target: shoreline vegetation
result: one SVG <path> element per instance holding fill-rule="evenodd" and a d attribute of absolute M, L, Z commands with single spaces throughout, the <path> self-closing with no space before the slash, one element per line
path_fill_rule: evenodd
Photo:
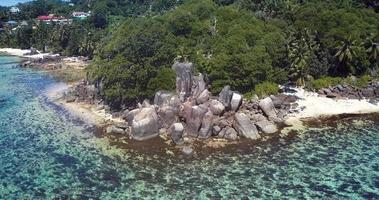
<path fill-rule="evenodd" d="M 273 100 L 281 95 L 287 95 L 293 99 L 282 121 L 278 122 L 274 130 L 268 134 L 262 133 L 261 127 L 258 134 L 261 134 L 260 141 L 268 140 L 279 135 L 285 137 L 293 131 L 303 131 L 310 123 L 320 121 L 327 121 L 337 116 L 370 114 L 371 113 L 379 113 L 378 95 L 374 91 L 373 98 L 366 99 L 363 95 L 361 99 L 343 97 L 343 93 L 339 94 L 336 92 L 333 97 L 323 91 L 324 88 L 317 92 L 308 91 L 302 88 L 294 87 L 289 87 L 285 89 L 282 86 L 282 92 L 278 95 L 268 97 Z M 103 135 L 113 138 L 115 143 L 125 147 L 125 142 L 136 150 L 142 150 L 132 143 L 130 132 L 131 126 L 121 113 L 114 112 L 106 105 L 101 100 L 96 102 L 90 102 L 77 96 L 74 100 L 68 93 L 74 91 L 78 86 L 87 85 L 86 81 L 82 80 L 78 81 L 66 81 L 67 85 L 65 85 L 49 89 L 48 95 L 54 102 L 82 120 L 103 130 Z M 145 144 L 153 143 L 163 148 L 162 151 L 168 151 L 169 154 L 180 149 L 186 154 L 192 154 L 200 148 L 209 148 L 205 151 L 212 151 L 211 148 L 218 149 L 228 146 L 245 143 L 247 139 L 236 139 L 243 135 L 239 133 L 231 138 L 209 137 L 212 139 L 194 139 L 183 135 L 183 141 L 175 145 L 175 140 L 168 134 L 170 126 L 164 128 L 160 125 L 159 138 Z M 41 58 L 42 55 L 24 56 L 29 52 L 25 50 L 7 49 L 0 49 L 0 51 L 6 55 L 18 56 L 22 58 L 27 58 L 29 63 Z M 256 111 L 243 108 L 250 102 L 257 102 L 258 107 L 260 102 L 268 98 L 258 98 L 250 100 L 242 99 L 242 94 L 238 104 L 238 108 L 230 113 L 232 115 L 240 109 L 243 113 L 254 112 Z M 152 106 L 158 111 L 163 105 L 150 105 L 149 101 L 144 101 L 137 109 L 144 109 Z M 268 122 L 275 124 L 277 119 L 271 119 L 264 110 L 261 114 L 268 117 Z M 203 80 L 199 79 L 200 76 L 193 77 L 193 79 L 205 84 Z M 87 91 L 82 91 L 86 97 L 91 96 Z M 276 104 L 274 110 L 277 115 L 281 109 L 277 109 Z M 62 60 L 56 61 L 55 59 L 55 64 L 63 62 Z M 64 68 L 60 70 L 72 70 L 72 68 Z M 198 99 L 202 91 L 194 97 Z M 178 88 L 179 95 L 184 93 L 179 91 L 182 88 Z M 202 85 L 204 92 L 207 85 Z M 123 131 L 118 127 L 125 127 Z M 56 70 L 49 67 L 47 70 Z M 230 127 L 235 127 L 234 122 Z M 233 101 L 233 94 L 230 100 Z M 86 67 L 81 65 L 81 69 Z M 158 152 L 156 147 L 154 152 Z M 34 65 L 30 65 L 34 69 Z M 38 67 L 35 69 L 42 69 Z M 208 96 L 209 99 L 213 98 Z"/>

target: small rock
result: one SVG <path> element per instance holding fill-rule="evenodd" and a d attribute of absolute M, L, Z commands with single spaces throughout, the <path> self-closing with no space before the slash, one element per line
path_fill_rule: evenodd
<path fill-rule="evenodd" d="M 70 103 L 75 102 L 76 98 L 73 96 L 69 96 L 67 97 L 66 98 L 66 103 Z"/>
<path fill-rule="evenodd" d="M 184 154 L 188 156 L 193 154 L 194 150 L 192 148 L 188 146 L 184 146 L 182 149 L 182 151 Z"/>
<path fill-rule="evenodd" d="M 225 132 L 224 138 L 228 139 L 229 140 L 236 140 L 238 139 L 238 135 L 235 129 L 230 127 L 231 128 L 228 128 Z"/>
<path fill-rule="evenodd" d="M 171 138 L 175 144 L 182 144 L 183 142 L 183 137 L 184 127 L 182 123 L 175 123 L 170 127 L 169 131 Z"/>
<path fill-rule="evenodd" d="M 196 99 L 197 104 L 202 104 L 208 101 L 210 97 L 210 92 L 206 89 L 202 91 Z"/>
<path fill-rule="evenodd" d="M 212 131 L 213 135 L 217 136 L 221 130 L 222 129 L 218 126 L 213 126 L 213 127 Z"/>
<path fill-rule="evenodd" d="M 216 115 L 220 115 L 224 112 L 225 108 L 225 107 L 220 101 L 216 100 L 211 100 L 210 105 L 209 107 L 213 114 Z"/>
<path fill-rule="evenodd" d="M 115 133 L 116 134 L 123 134 L 125 133 L 124 129 L 118 128 L 116 126 L 112 125 L 113 126 L 108 126 L 106 129 L 106 133 L 109 134 Z"/>

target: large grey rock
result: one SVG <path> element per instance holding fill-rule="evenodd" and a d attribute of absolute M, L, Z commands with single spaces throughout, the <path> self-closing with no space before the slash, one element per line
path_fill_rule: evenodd
<path fill-rule="evenodd" d="M 233 111 L 237 111 L 242 103 L 242 97 L 243 99 L 242 95 L 235 92 L 234 92 L 232 96 L 231 103 L 231 110 Z"/>
<path fill-rule="evenodd" d="M 266 134 L 270 134 L 278 132 L 278 130 L 277 126 L 273 123 L 267 120 L 263 120 L 265 121 L 260 121 L 255 123 L 259 130 L 260 130 L 264 133 Z"/>
<path fill-rule="evenodd" d="M 203 139 L 207 139 L 208 138 L 212 135 L 213 119 L 214 116 L 213 116 L 212 112 L 209 111 L 204 115 L 198 137 Z"/>
<path fill-rule="evenodd" d="M 220 115 L 224 112 L 225 108 L 225 107 L 220 101 L 216 100 L 211 100 L 210 103 L 209 107 L 211 111 L 214 115 Z"/>
<path fill-rule="evenodd" d="M 193 75 L 194 71 L 194 67 L 193 63 L 187 62 L 175 62 L 172 68 L 176 73 L 176 91 L 179 96 L 181 101 L 185 101 L 187 97 L 191 96 L 191 93 L 193 85 L 194 78 Z"/>
<path fill-rule="evenodd" d="M 234 128 L 238 131 L 239 135 L 243 136 L 250 139 L 254 139 L 255 140 L 260 138 L 260 136 L 258 133 L 258 131 L 254 124 L 252 123 L 247 115 L 243 113 L 236 113 L 235 115 L 235 119 Z"/>
<path fill-rule="evenodd" d="M 154 108 L 150 107 L 148 108 L 142 108 L 134 117 L 132 124 L 131 134 L 132 138 L 136 140 L 141 141 L 153 138 L 158 136 L 159 134 L 159 130 L 158 117 Z"/>
<path fill-rule="evenodd" d="M 183 142 L 183 137 L 184 127 L 182 123 L 175 123 L 170 127 L 169 131 L 171 138 L 175 144 L 182 144 Z"/>
<path fill-rule="evenodd" d="M 178 112 L 176 108 L 169 106 L 165 105 L 161 107 L 160 107 L 158 111 L 159 123 L 161 128 L 168 128 L 174 123 L 177 121 L 178 121 Z"/>
<path fill-rule="evenodd" d="M 200 74 L 194 78 L 193 92 L 193 96 L 197 96 L 201 94 L 206 88 L 206 84 L 204 80 L 204 77 L 202 73 L 198 73 Z"/>
<path fill-rule="evenodd" d="M 275 117 L 275 118 L 277 117 L 275 108 L 273 103 L 270 97 L 266 97 L 266 98 L 260 101 L 259 104 L 260 109 L 262 109 L 262 110 L 267 117 Z"/>
<path fill-rule="evenodd" d="M 207 109 L 205 109 L 201 106 L 192 106 L 189 112 L 188 111 L 186 112 L 184 117 L 186 121 L 187 126 L 186 127 L 186 132 L 189 136 L 196 137 L 197 137 L 202 123 L 203 119 L 204 116 L 207 111 Z"/>
<path fill-rule="evenodd" d="M 210 92 L 206 89 L 204 90 L 197 96 L 196 100 L 197 104 L 202 104 L 208 101 L 210 97 Z"/>
<path fill-rule="evenodd" d="M 233 91 L 231 91 L 230 86 L 226 85 L 228 86 L 225 86 L 222 90 L 219 95 L 219 100 L 224 106 L 227 110 L 230 109 L 231 100 L 233 95 Z"/>

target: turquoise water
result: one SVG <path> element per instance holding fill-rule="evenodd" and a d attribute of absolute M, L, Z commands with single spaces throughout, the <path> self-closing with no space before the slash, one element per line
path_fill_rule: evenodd
<path fill-rule="evenodd" d="M 300 134 L 294 134 L 281 138 L 276 138 L 258 145 L 247 144 L 242 148 L 236 148 L 237 153 L 230 151 L 214 151 L 208 155 L 190 158 L 128 152 L 124 149 L 110 145 L 109 139 L 96 137 L 91 126 L 80 121 L 49 101 L 44 94 L 46 90 L 58 83 L 38 71 L 22 70 L 16 67 L 17 58 L 7 57 L 0 57 L 0 199 L 138 199 L 142 198 L 151 199 L 323 199 L 379 199 L 379 123 L 368 119 L 340 120 L 335 126 L 321 129 L 315 128 Z"/>

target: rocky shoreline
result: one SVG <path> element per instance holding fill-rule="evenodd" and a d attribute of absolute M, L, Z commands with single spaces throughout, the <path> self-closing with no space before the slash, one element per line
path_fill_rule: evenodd
<path fill-rule="evenodd" d="M 185 155 L 193 154 L 196 144 L 200 144 L 211 147 L 218 147 L 230 144 L 237 144 L 246 141 L 259 141 L 285 134 L 291 131 L 304 128 L 302 122 L 311 119 L 319 119 L 325 116 L 336 116 L 342 114 L 358 114 L 379 112 L 379 83 L 374 82 L 363 88 L 357 88 L 347 85 L 340 85 L 322 89 L 315 93 L 296 88 L 282 87 L 279 95 L 273 95 L 260 99 L 256 96 L 251 99 L 245 99 L 243 95 L 227 86 L 216 96 L 212 96 L 202 74 L 194 75 L 194 64 L 187 62 L 176 62 L 172 67 L 177 76 L 175 92 L 165 91 L 158 91 L 152 101 L 146 100 L 138 104 L 137 108 L 131 108 L 118 111 L 114 111 L 102 101 L 100 84 L 91 84 L 84 80 L 71 85 L 56 102 L 71 112 L 102 129 L 105 135 L 113 135 L 128 141 L 145 141 L 141 145 L 148 144 L 154 138 L 161 138 L 167 144 L 181 150 Z M 79 63 L 79 68 L 85 67 L 88 62 L 83 58 L 63 58 L 59 56 L 49 56 L 40 58 L 36 57 L 21 62 L 20 67 L 29 67 L 34 69 L 49 70 L 53 71 L 58 69 L 69 70 L 62 63 Z"/>
<path fill-rule="evenodd" d="M 238 141 L 243 138 L 251 140 L 273 137 L 281 132 L 283 128 L 294 125 L 290 119 L 302 120 L 303 116 L 299 115 L 305 108 L 301 106 L 301 101 L 306 98 L 296 93 L 296 88 L 283 87 L 281 94 L 260 99 L 256 97 L 250 100 L 244 99 L 242 94 L 231 90 L 229 86 L 225 86 L 218 96 L 212 96 L 202 74 L 194 76 L 193 63 L 185 63 L 176 63 L 172 66 L 177 75 L 177 87 L 176 92 L 158 91 L 152 103 L 148 100 L 143 101 L 134 109 L 127 109 L 120 111 L 112 112 L 110 108 L 102 102 L 99 89 L 85 81 L 77 84 L 65 93 L 64 99 L 68 103 L 82 102 L 96 106 L 96 110 L 103 110 L 115 118 L 119 118 L 123 120 L 116 123 L 111 122 L 104 126 L 104 134 L 116 134 L 128 140 L 144 141 L 159 137 L 163 138 L 167 143 L 177 147 L 185 154 L 192 154 L 194 143 L 201 141 L 205 142 L 217 140 L 222 143 L 227 143 Z M 338 90 L 331 88 L 320 90 L 317 98 L 328 99 L 338 102 L 346 103 L 344 99 L 350 98 L 349 95 L 356 94 L 356 99 L 362 99 L 366 104 L 369 100 L 375 109 L 363 111 L 362 113 L 379 112 L 379 106 L 373 103 L 379 99 L 379 84 L 373 83 L 366 88 L 353 90 L 348 86 L 335 86 Z M 357 110 L 362 109 L 357 104 Z M 330 89 L 333 95 L 329 94 Z"/>

